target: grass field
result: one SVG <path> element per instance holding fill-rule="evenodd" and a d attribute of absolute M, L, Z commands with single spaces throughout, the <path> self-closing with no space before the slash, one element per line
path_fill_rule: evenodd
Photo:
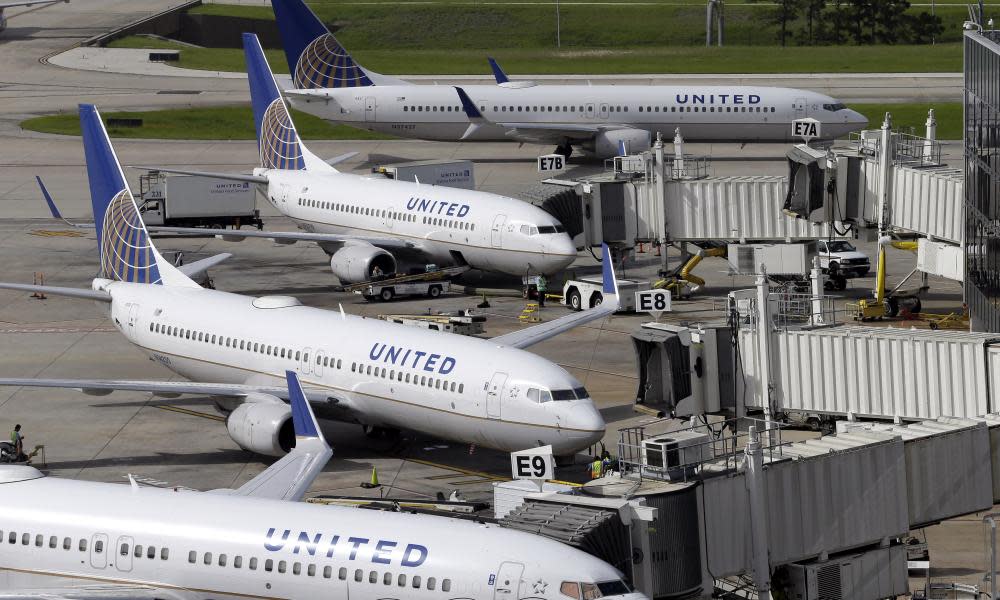
<path fill-rule="evenodd" d="M 109 128 L 110 136 L 118 138 L 217 140 L 243 140 L 254 139 L 255 134 L 250 106 L 231 106 L 193 109 L 178 109 L 142 112 L 117 112 L 104 114 L 105 118 L 143 118 L 143 127 L 133 128 Z M 935 107 L 939 139 L 962 139 L 962 108 L 960 103 L 925 104 L 905 103 L 901 104 L 857 104 L 850 107 L 869 117 L 870 129 L 879 127 L 886 111 L 891 112 L 895 129 L 923 136 L 928 109 Z M 293 110 L 296 127 L 304 139 L 346 140 L 392 139 L 390 137 L 345 126 L 329 124 L 316 117 Z M 61 114 L 35 118 L 22 122 L 20 127 L 34 131 L 70 135 L 80 135 L 78 116 L 74 114 Z"/>
<path fill-rule="evenodd" d="M 143 126 L 134 128 L 107 128 L 110 136 L 116 138 L 188 140 L 250 140 L 255 138 L 252 110 L 248 105 L 204 108 L 179 109 L 139 112 L 119 112 L 103 113 L 103 118 L 143 118 Z M 390 139 L 390 137 L 341 125 L 333 125 L 311 115 L 297 111 L 292 111 L 296 128 L 304 140 L 355 140 Z M 29 119 L 21 123 L 22 128 L 38 132 L 80 136 L 79 116 L 72 112 Z"/>
<path fill-rule="evenodd" d="M 772 3 L 731 0 L 727 4 L 726 48 L 704 47 L 705 8 L 702 2 L 655 1 L 621 5 L 593 4 L 594 0 L 560 4 L 561 47 L 557 48 L 554 3 L 480 3 L 473 0 L 444 0 L 424 2 L 350 2 L 334 0 L 310 0 L 310 5 L 360 63 L 375 71 L 390 74 L 488 74 L 486 54 L 494 55 L 511 74 L 542 74 L 844 72 L 956 72 L 962 69 L 961 28 L 967 8 L 956 0 L 940 0 L 935 10 L 946 26 L 936 45 L 830 46 L 777 46 L 777 26 L 765 17 L 773 7 Z M 181 45 L 181 67 L 240 72 L 244 69 L 241 49 L 193 48 Z M 193 8 L 193 13 L 273 20 L 273 12 L 268 7 L 209 4 Z M 283 54 L 275 48 L 267 54 L 274 70 L 287 70 Z M 124 38 L 111 46 L 150 47 L 144 38 Z M 930 11 L 927 3 L 911 7 L 912 12 Z M 791 31 L 803 30 L 803 23 L 792 23 Z"/>
<path fill-rule="evenodd" d="M 625 48 L 580 50 L 522 49 L 501 48 L 488 53 L 473 51 L 458 54 L 450 50 L 366 50 L 354 52 L 353 57 L 367 68 L 380 73 L 417 75 L 490 74 L 486 56 L 494 56 L 508 73 L 523 75 L 540 74 L 723 73 L 743 73 L 936 72 L 960 72 L 962 67 L 962 44 L 937 44 L 932 51 L 916 52 L 912 46 L 883 46 L 865 47 L 851 46 L 811 48 L 767 46 L 710 48 L 700 47 Z M 197 48 L 136 36 L 115 40 L 109 47 L 166 47 L 181 50 L 179 67 L 217 71 L 245 71 L 243 52 L 238 49 Z M 272 69 L 279 73 L 288 73 L 287 64 L 282 50 L 270 49 L 265 51 Z"/>

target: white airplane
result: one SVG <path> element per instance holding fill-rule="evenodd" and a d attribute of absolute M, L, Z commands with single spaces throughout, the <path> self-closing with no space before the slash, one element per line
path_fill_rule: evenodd
<path fill-rule="evenodd" d="M 832 139 L 863 128 L 868 119 L 829 96 L 800 89 L 748 86 L 542 85 L 527 81 L 510 81 L 491 58 L 498 85 L 471 85 L 463 87 L 484 120 L 472 123 L 451 86 L 417 85 L 370 71 L 357 63 L 302 0 L 276 0 L 272 1 L 294 87 L 284 93 L 294 107 L 331 121 L 406 138 L 446 141 L 509 141 L 557 144 L 556 152 L 569 156 L 575 147 L 603 159 L 618 155 L 623 144 L 631 153 L 647 150 L 656 131 L 671 134 L 679 127 L 687 141 L 792 142 L 792 120 L 811 117 L 821 122 L 821 139 Z"/>
<path fill-rule="evenodd" d="M 646 596 L 631 591 L 617 570 L 592 555 L 547 538 L 492 525 L 435 516 L 375 511 L 298 502 L 332 455 L 293 372 L 286 373 L 298 443 L 296 449 L 240 488 L 206 493 L 138 486 L 132 477 L 127 485 L 50 478 L 30 466 L 0 466 L 0 490 L 6 499 L 0 536 L 0 598 L 26 600 L 208 600 L 221 598 L 313 600 L 319 598 L 362 600 L 500 600 L 592 600 L 646 600 Z"/>
<path fill-rule="evenodd" d="M 248 237 L 270 238 L 278 242 L 312 241 L 320 244 L 331 256 L 331 269 L 343 284 L 371 280 L 375 274 L 396 273 L 398 258 L 422 264 L 455 265 L 520 276 L 533 273 L 553 274 L 561 271 L 576 259 L 577 249 L 561 224 L 550 214 L 529 203 L 497 194 L 387 179 L 380 175 L 362 176 L 337 171 L 332 165 L 311 153 L 300 140 L 255 34 L 243 35 L 261 162 L 253 175 L 248 175 L 156 168 L 167 173 L 199 174 L 266 185 L 266 196 L 278 211 L 294 219 L 305 232 L 272 232 L 156 227 L 149 230 L 216 234 L 233 242 Z"/>
<path fill-rule="evenodd" d="M 360 423 L 371 433 L 377 428 L 414 430 L 442 438 L 508 451 L 552 444 L 556 456 L 569 456 L 603 438 L 605 423 L 582 384 L 558 365 L 522 349 L 577 326 L 613 313 L 618 308 L 618 290 L 608 249 L 604 247 L 604 298 L 600 306 L 487 340 L 422 329 L 303 306 L 296 299 L 284 296 L 249 297 L 200 287 L 160 255 L 148 236 L 96 107 L 80 105 L 80 117 L 100 259 L 100 271 L 89 290 L 0 282 L 0 289 L 30 290 L 97 301 L 123 335 L 151 358 L 184 378 L 203 383 L 142 381 L 34 379 L 0 379 L 0 385 L 75 388 L 99 395 L 116 390 L 148 391 L 158 395 L 197 394 L 219 397 L 219 405 L 232 410 L 226 422 L 230 435 L 239 446 L 261 454 L 281 455 L 293 447 L 291 415 L 281 383 L 286 369 L 300 373 L 309 398 L 325 418 Z M 276 98 L 268 109 L 269 119 L 288 122 L 283 104 Z M 262 146 L 275 147 L 281 142 L 273 135 L 287 130 L 268 130 Z"/>
<path fill-rule="evenodd" d="M 69 0 L 18 0 L 20 1 L 0 2 L 0 33 L 7 28 L 8 20 L 3 11 L 8 8 L 23 7 L 29 7 L 34 5 L 53 4 L 60 2 L 69 2 Z"/>

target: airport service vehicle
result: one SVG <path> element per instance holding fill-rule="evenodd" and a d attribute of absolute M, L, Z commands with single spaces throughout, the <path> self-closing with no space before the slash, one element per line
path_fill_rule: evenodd
<path fill-rule="evenodd" d="M 20 1 L 0 2 L 0 33 L 7 28 L 7 18 L 4 14 L 4 9 L 19 7 L 29 7 L 34 5 L 53 4 L 60 2 L 69 2 L 69 0 L 18 0 Z"/>
<path fill-rule="evenodd" d="M 363 288 L 354 291 L 360 294 L 368 301 L 380 300 L 386 302 L 401 296 L 427 296 L 431 298 L 437 298 L 450 290 L 450 283 L 446 280 L 437 281 L 389 282 L 385 283 L 377 282 L 365 284 Z"/>
<path fill-rule="evenodd" d="M 471 161 L 463 160 L 459 161 L 451 160 L 425 160 L 386 165 L 375 168 L 373 172 L 382 174 L 389 178 L 401 181 L 409 181 L 424 184 L 436 185 L 473 190 L 475 190 L 474 165 Z"/>
<path fill-rule="evenodd" d="M 495 526 L 438 516 L 376 511 L 299 502 L 332 455 L 294 373 L 285 374 L 298 445 L 287 455 L 240 488 L 202 492 L 139 486 L 131 476 L 129 485 L 50 478 L 30 466 L 0 465 L 0 490 L 6 498 L 3 521 L 4 543 L 0 544 L 0 583 L 5 597 L 29 600 L 73 600 L 265 598 L 300 600 L 330 598 L 419 600 L 429 598 L 483 600 L 501 599 L 563 600 L 567 586 L 610 600 L 645 600 L 645 595 L 631 592 L 616 569 L 589 554 L 547 538 Z"/>
<path fill-rule="evenodd" d="M 582 310 L 600 305 L 603 301 L 603 286 L 600 277 L 584 277 L 576 280 L 568 280 L 564 283 L 562 303 L 576 311 Z M 619 279 L 618 284 L 619 288 L 619 312 L 635 312 L 635 292 L 650 289 L 650 283 L 623 279 Z"/>
<path fill-rule="evenodd" d="M 340 172 L 302 145 L 255 34 L 243 35 L 261 164 L 252 175 L 203 172 L 158 168 L 162 172 L 202 175 L 263 185 L 268 201 L 281 213 L 292 218 L 305 232 L 237 231 L 175 228 L 174 232 L 215 233 L 227 240 L 237 241 L 250 237 L 270 238 L 280 243 L 315 241 L 329 253 L 331 269 L 343 285 L 371 280 L 375 273 L 389 274 L 397 272 L 398 262 L 462 266 L 515 275 L 528 272 L 554 274 L 575 261 L 577 249 L 561 224 L 552 215 L 526 202 L 491 193 L 388 179 L 381 175 L 362 176 Z"/>
<path fill-rule="evenodd" d="M 187 227 L 209 226 L 219 228 L 249 225 L 261 228 L 263 224 L 256 206 L 256 186 L 249 182 L 237 182 L 206 177 L 167 175 L 156 171 L 140 176 L 140 213 L 146 225 L 161 225 Z"/>
<path fill-rule="evenodd" d="M 849 242 L 841 240 L 819 240 L 817 249 L 823 273 L 838 272 L 848 278 L 864 277 L 870 272 L 870 260 L 869 256 L 859 251 Z"/>
<path fill-rule="evenodd" d="M 146 355 L 191 382 L 84 379 L 0 379 L 0 385 L 73 388 L 97 395 L 117 390 L 147 391 L 158 395 L 195 394 L 212 396 L 229 414 L 226 425 L 233 440 L 245 449 L 278 457 L 293 448 L 292 416 L 281 384 L 286 370 L 298 372 L 309 399 L 322 417 L 360 424 L 372 433 L 382 429 L 411 429 L 444 439 L 510 451 L 551 444 L 556 456 L 569 456 L 603 438 L 605 424 L 584 386 L 563 368 L 524 349 L 561 332 L 613 313 L 617 305 L 615 277 L 605 248 L 605 301 L 600 307 L 488 339 L 426 330 L 309 307 L 288 296 L 253 297 L 202 288 L 162 256 L 153 244 L 142 221 L 96 107 L 81 104 L 80 117 L 101 267 L 90 289 L 0 283 L 0 288 L 35 291 L 96 301 L 119 331 Z M 264 137 L 264 147 L 276 147 L 280 130 L 273 130 Z M 566 400 L 538 403 L 539 389 Z M 269 109 L 284 112 L 284 105 L 276 98 Z"/>
<path fill-rule="evenodd" d="M 491 58 L 497 85 L 471 85 L 463 87 L 481 117 L 473 118 L 463 107 L 450 85 L 416 85 L 371 71 L 358 64 L 302 0 L 276 0 L 272 2 L 294 88 L 285 92 L 293 107 L 331 121 L 406 138 L 447 141 L 511 141 L 557 145 L 556 152 L 568 157 L 577 148 L 603 159 L 616 156 L 623 145 L 630 154 L 647 150 L 656 131 L 671 134 L 679 127 L 687 141 L 792 142 L 792 121 L 808 117 L 820 120 L 823 138 L 833 139 L 865 127 L 867 119 L 830 96 L 799 89 L 753 86 L 542 85 L 529 81 L 511 81 Z"/>

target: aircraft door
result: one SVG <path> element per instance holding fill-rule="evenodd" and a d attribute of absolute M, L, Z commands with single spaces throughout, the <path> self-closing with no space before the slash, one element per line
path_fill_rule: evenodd
<path fill-rule="evenodd" d="M 364 98 L 365 112 L 365 122 L 372 122 L 376 121 L 376 101 L 375 97 L 369 96 Z"/>
<path fill-rule="evenodd" d="M 591 119 L 595 119 L 595 106 L 592 102 L 585 105 L 585 114 L 586 118 Z"/>
<path fill-rule="evenodd" d="M 322 376 L 323 372 L 323 361 L 327 359 L 324 351 L 318 351 L 315 360 L 314 364 L 315 366 L 314 371 L 317 376 Z"/>
<path fill-rule="evenodd" d="M 139 304 L 133 303 L 129 305 L 128 321 L 129 333 L 134 335 L 138 317 Z"/>
<path fill-rule="evenodd" d="M 498 372 L 493 375 L 493 377 L 487 385 L 487 417 L 493 419 L 501 419 L 501 400 L 505 382 L 508 376 L 506 373 Z"/>
<path fill-rule="evenodd" d="M 91 566 L 94 568 L 103 569 L 107 567 L 107 553 L 108 535 L 101 533 L 97 533 L 92 536 L 91 541 L 90 554 Z"/>
<path fill-rule="evenodd" d="M 601 119 L 609 119 L 609 104 L 600 104 L 599 108 L 600 114 Z"/>
<path fill-rule="evenodd" d="M 509 562 L 505 562 L 501 564 L 494 583 L 494 600 L 516 600 L 519 596 L 519 590 L 521 578 L 524 567 L 522 563 Z"/>
<path fill-rule="evenodd" d="M 793 103 L 793 106 L 795 115 L 795 119 L 804 118 L 807 116 L 807 98 L 796 98 Z"/>
<path fill-rule="evenodd" d="M 502 236 L 504 224 L 507 216 L 499 213 L 494 219 L 491 234 L 491 245 L 495 248 L 502 248 Z"/>
<path fill-rule="evenodd" d="M 303 374 L 309 374 L 312 370 L 312 365 L 311 360 L 314 360 L 311 348 L 304 348 L 302 352 L 302 356 L 300 366 L 300 372 Z"/>
<path fill-rule="evenodd" d="M 114 564 L 119 571 L 128 572 L 132 570 L 132 558 L 133 538 L 126 536 L 118 537 L 117 545 L 118 554 Z"/>

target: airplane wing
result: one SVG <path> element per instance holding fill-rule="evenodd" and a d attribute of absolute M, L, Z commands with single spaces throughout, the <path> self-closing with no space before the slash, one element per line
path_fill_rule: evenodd
<path fill-rule="evenodd" d="M 171 592 L 163 589 L 147 586 L 124 584 L 106 584 L 104 585 L 83 585 L 75 587 L 49 588 L 8 588 L 0 591 L 0 600 L 159 600 L 181 598 Z"/>
<path fill-rule="evenodd" d="M 293 450 L 250 481 L 229 493 L 234 495 L 292 501 L 297 501 L 301 499 L 332 456 L 332 450 L 324 438 L 312 409 L 294 372 L 286 370 L 287 387 L 292 413 L 292 420 L 297 442 Z"/>
<path fill-rule="evenodd" d="M 0 2 L 0 10 L 10 8 L 25 6 L 30 6 L 40 4 L 54 4 L 60 2 L 69 2 L 69 0 L 19 0 L 21 1 Z"/>
<path fill-rule="evenodd" d="M 602 249 L 603 283 L 603 300 L 601 304 L 588 310 L 574 313 L 546 322 L 490 339 L 500 345 L 518 348 L 526 348 L 548 339 L 568 330 L 592 321 L 603 318 L 617 311 L 620 305 L 617 280 L 614 271 L 609 249 L 605 243 Z"/>

